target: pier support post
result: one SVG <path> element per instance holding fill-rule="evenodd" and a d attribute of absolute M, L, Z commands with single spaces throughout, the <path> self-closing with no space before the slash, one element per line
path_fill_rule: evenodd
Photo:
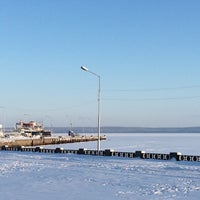
<path fill-rule="evenodd" d="M 78 154 L 85 154 L 85 151 L 88 149 L 84 148 L 80 148 L 78 151 Z"/>
<path fill-rule="evenodd" d="M 107 156 L 113 156 L 114 154 L 114 150 L 112 149 L 105 149 L 104 153 L 106 157 Z"/>
<path fill-rule="evenodd" d="M 146 151 L 136 151 L 135 153 L 135 157 L 137 157 L 142 158 L 142 154 L 146 153 L 144 152 Z"/>
<path fill-rule="evenodd" d="M 179 161 L 179 156 L 182 154 L 179 152 L 170 152 L 170 160 L 175 159 L 177 161 Z"/>

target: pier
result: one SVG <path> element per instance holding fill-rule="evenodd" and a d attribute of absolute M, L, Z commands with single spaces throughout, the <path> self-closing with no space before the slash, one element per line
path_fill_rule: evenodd
<path fill-rule="evenodd" d="M 159 153 L 146 153 L 145 151 L 125 152 L 120 152 L 109 149 L 102 150 L 98 152 L 97 150 L 88 150 L 84 148 L 76 149 L 78 150 L 68 149 L 58 148 L 52 149 L 48 149 L 41 147 L 28 147 L 20 146 L 16 147 L 2 146 L 1 148 L 0 146 L 0 151 L 12 151 L 25 152 L 48 153 L 53 154 L 51 153 L 60 154 L 74 154 L 96 156 L 107 156 L 111 157 L 128 158 L 132 159 L 136 158 L 137 159 L 139 158 L 144 160 L 153 159 L 151 160 L 167 161 L 172 160 L 179 161 L 196 162 L 200 163 L 200 156 L 196 155 L 183 155 L 179 152 L 171 152 L 167 154 Z"/>
<path fill-rule="evenodd" d="M 68 136 L 47 137 L 33 138 L 25 138 L 21 139 L 15 138 L 6 138 L 0 139 L 0 147 L 4 146 L 13 147 L 26 146 L 30 146 L 49 145 L 59 144 L 72 143 L 87 142 L 94 141 L 98 141 L 98 136 L 94 136 L 93 135 L 89 136 L 76 136 L 72 137 Z M 105 135 L 100 137 L 100 140 L 106 140 L 106 136 Z"/>

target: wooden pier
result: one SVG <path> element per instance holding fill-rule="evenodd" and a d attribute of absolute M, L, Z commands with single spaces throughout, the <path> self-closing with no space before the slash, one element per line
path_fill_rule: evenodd
<path fill-rule="evenodd" d="M 98 140 L 98 136 L 94 136 L 92 135 L 90 136 L 77 136 L 73 137 L 67 136 L 47 137 L 37 138 L 25 138 L 21 139 L 13 138 L 6 138 L 0 139 L 0 147 L 5 146 L 11 147 L 26 146 L 30 146 L 49 145 L 60 144 L 71 143 L 88 142 L 92 141 L 96 141 Z M 100 140 L 106 140 L 106 136 L 105 135 L 100 137 Z"/>

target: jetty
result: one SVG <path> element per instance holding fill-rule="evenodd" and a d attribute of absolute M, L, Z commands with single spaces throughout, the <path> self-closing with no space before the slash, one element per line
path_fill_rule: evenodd
<path fill-rule="evenodd" d="M 93 141 L 98 141 L 98 136 L 94 136 L 92 135 L 90 136 L 73 136 L 75 137 L 69 136 L 62 136 L 46 137 L 33 138 L 35 137 L 28 138 L 24 137 L 25 138 L 16 138 L 18 137 L 10 138 L 1 138 L 0 141 L 0 147 L 6 146 L 10 147 L 29 146 L 49 145 L 72 143 L 88 142 Z M 100 140 L 106 140 L 106 136 L 105 135 L 100 137 Z"/>
<path fill-rule="evenodd" d="M 65 154 L 78 154 L 82 155 L 101 156 L 107 156 L 114 157 L 127 158 L 134 159 L 134 158 L 138 159 L 139 158 L 144 160 L 153 159 L 151 160 L 167 161 L 172 160 L 177 161 L 181 161 L 196 162 L 200 163 L 200 156 L 196 155 L 183 155 L 179 152 L 171 152 L 166 154 L 160 153 L 146 153 L 145 151 L 125 152 L 121 152 L 115 151 L 112 149 L 108 149 L 97 151 L 99 150 L 88 150 L 84 148 L 81 148 L 76 150 L 59 148 L 53 149 L 50 148 L 48 149 L 41 147 L 26 147 L 22 146 L 14 147 L 2 146 L 1 148 L 0 146 L 0 151 L 6 151 L 27 152 L 46 153 Z"/>

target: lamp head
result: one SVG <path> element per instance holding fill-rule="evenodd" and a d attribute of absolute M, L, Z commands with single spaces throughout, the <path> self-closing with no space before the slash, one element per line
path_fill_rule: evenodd
<path fill-rule="evenodd" d="M 81 69 L 85 71 L 89 71 L 88 70 L 85 66 L 81 66 Z"/>

